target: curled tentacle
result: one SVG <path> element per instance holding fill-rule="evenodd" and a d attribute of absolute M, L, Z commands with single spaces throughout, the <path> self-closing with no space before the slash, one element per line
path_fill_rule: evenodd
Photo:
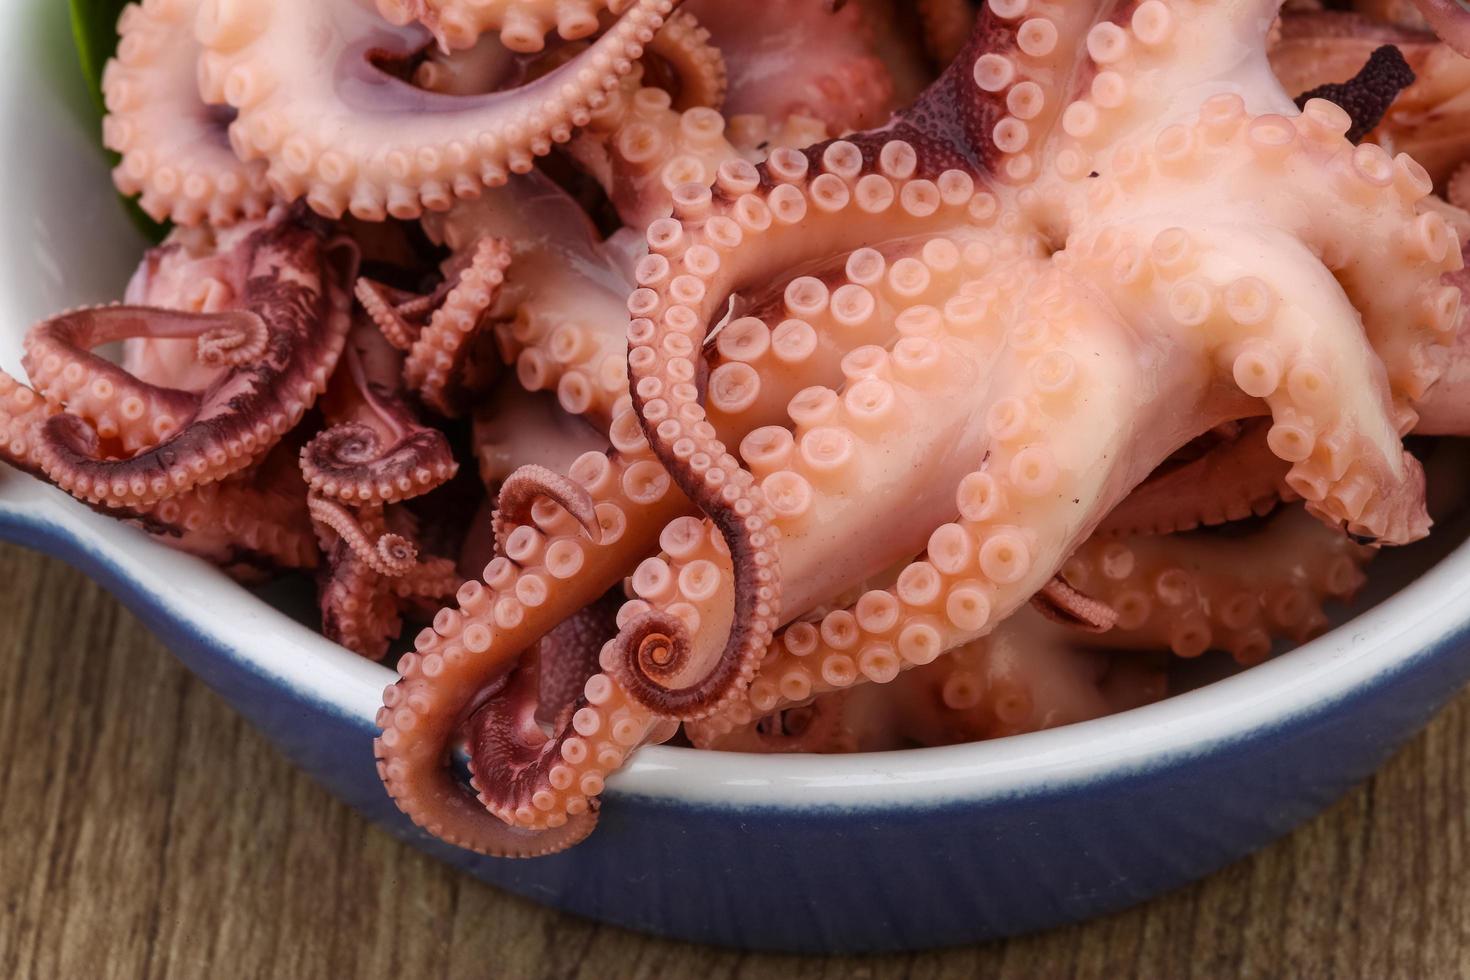
<path fill-rule="evenodd" d="M 689 505 L 635 434 L 632 418 L 614 428 L 617 453 L 589 452 L 577 460 L 568 475 L 592 494 L 602 532 L 598 543 L 591 542 L 575 519 L 550 503 L 534 507 L 535 527 L 524 526 L 507 538 L 507 554 L 490 562 L 482 579 L 462 586 L 456 606 L 442 611 L 399 665 L 401 680 L 385 693 L 376 750 L 386 787 L 406 814 L 438 836 L 474 850 L 496 854 L 525 854 L 527 832 L 510 828 L 497 814 L 508 814 L 518 827 L 537 831 L 584 826 L 607 775 L 621 766 L 630 751 L 654 733 L 624 723 L 621 714 L 628 702 L 606 679 L 591 678 L 551 741 L 555 748 L 537 757 L 545 764 L 527 807 L 514 788 L 479 779 L 479 795 L 496 806 L 492 814 L 457 779 L 448 764 L 448 754 L 458 736 L 460 722 L 482 705 L 486 691 L 496 691 L 536 643 L 605 595 L 643 555 L 650 535 Z M 552 849 L 569 844 L 562 835 L 536 839 Z M 529 691 L 537 679 L 526 669 L 521 690 Z"/>
<path fill-rule="evenodd" d="M 26 365 L 48 400 L 64 404 L 69 412 L 49 419 L 40 430 L 38 450 L 46 477 L 82 500 L 115 508 L 146 508 L 169 496 L 230 476 L 257 462 L 302 416 L 323 389 L 342 348 L 349 318 L 345 277 L 354 274 L 355 249 L 328 240 L 320 229 L 286 214 L 241 232 L 233 241 L 231 259 L 241 271 L 242 285 L 233 310 L 215 314 L 118 306 L 65 314 L 37 327 L 27 340 Z M 87 351 L 92 345 L 123 337 L 197 337 L 217 328 L 251 337 L 262 328 L 269 337 L 263 357 L 230 365 L 201 393 L 165 389 L 139 381 Z M 343 270 L 340 256 L 351 259 Z"/>
<path fill-rule="evenodd" d="M 404 613 L 425 603 L 436 607 L 450 598 L 462 581 L 451 560 L 435 557 L 419 560 L 419 549 L 410 537 L 415 529 L 402 510 L 370 502 L 354 512 L 333 501 L 312 496 L 308 506 L 320 537 L 324 558 L 317 580 L 323 632 L 328 638 L 369 659 L 379 660 L 387 653 L 390 642 L 401 633 Z"/>
<path fill-rule="evenodd" d="M 649 45 L 645 57 L 651 56 L 659 60 L 672 75 L 669 85 L 675 95 L 674 106 L 681 111 L 698 106 L 720 109 L 728 91 L 728 78 L 724 59 L 719 48 L 710 43 L 710 34 L 688 10 L 682 10 L 671 16 Z"/>
<path fill-rule="evenodd" d="M 102 124 L 105 146 L 122 156 L 112 175 L 120 193 L 139 197 L 139 205 L 155 220 L 193 226 L 206 221 L 219 228 L 244 218 L 255 220 L 265 215 L 273 200 L 262 162 L 242 163 L 232 151 L 226 131 L 234 113 L 204 104 L 198 94 L 196 78 L 200 48 L 192 33 L 201 0 L 179 0 L 169 3 L 133 3 L 124 8 L 118 24 L 119 39 L 116 56 L 106 65 L 101 85 L 108 112 Z"/>
<path fill-rule="evenodd" d="M 517 526 L 531 525 L 533 503 L 545 499 L 561 507 L 580 525 L 594 544 L 600 542 L 602 531 L 596 512 L 596 502 L 586 489 L 575 482 L 543 466 L 531 464 L 516 469 L 501 484 L 493 523 L 494 535 L 499 546 L 503 551 L 507 539 Z"/>
<path fill-rule="evenodd" d="M 206 0 L 197 27 L 206 51 L 200 63 L 201 90 L 208 102 L 233 106 L 240 113 L 230 127 L 231 144 L 243 160 L 267 160 L 270 184 L 284 200 L 304 199 L 319 213 L 335 218 L 348 211 L 363 219 L 410 218 L 504 183 L 511 172 L 522 172 L 589 118 L 628 71 L 679 0 L 635 0 L 596 41 L 570 60 L 516 88 L 474 96 L 452 96 L 419 90 L 377 66 L 382 60 L 405 59 L 426 46 L 430 37 L 421 27 L 394 27 L 354 0 L 302 3 L 274 0 L 248 5 Z M 382 133 L 390 129 L 405 150 L 382 152 Z"/>
<path fill-rule="evenodd" d="M 422 327 L 410 319 L 412 315 L 431 312 L 433 305 L 430 297 L 408 294 L 365 278 L 359 278 L 353 292 L 365 312 L 386 340 L 394 347 L 403 351 L 410 350 L 419 337 Z"/>
<path fill-rule="evenodd" d="M 416 564 L 417 550 L 413 544 L 399 534 L 385 533 L 372 537 L 364 530 L 351 512 L 335 501 L 313 496 L 307 503 L 312 519 L 330 528 L 351 550 L 361 562 L 380 575 L 396 578 L 405 574 Z"/>
<path fill-rule="evenodd" d="M 1088 632 L 1102 633 L 1112 629 L 1117 620 L 1117 613 L 1107 604 L 1082 593 L 1060 576 L 1055 576 L 1032 599 L 1033 608 L 1050 620 Z"/>
<path fill-rule="evenodd" d="M 313 438 L 301 451 L 300 467 L 313 493 L 351 505 L 393 503 L 428 492 L 452 478 L 458 467 L 444 433 L 420 423 L 396 394 L 398 363 L 373 337 L 373 331 L 357 329 L 325 400 L 328 417 L 341 420 Z"/>

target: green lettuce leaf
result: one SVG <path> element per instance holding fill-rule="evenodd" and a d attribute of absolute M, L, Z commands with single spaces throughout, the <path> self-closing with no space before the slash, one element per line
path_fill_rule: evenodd
<path fill-rule="evenodd" d="M 128 0 L 70 0 L 70 8 L 72 31 L 82 72 L 85 77 L 97 111 L 97 129 L 100 145 L 100 119 L 105 110 L 102 97 L 101 80 L 105 65 L 114 53 L 118 42 L 116 27 L 118 20 Z M 137 227 L 153 242 L 161 241 L 169 227 L 154 221 L 143 212 L 132 199 L 124 199 L 124 205 Z M 118 157 L 108 152 L 109 159 L 115 166 Z"/>

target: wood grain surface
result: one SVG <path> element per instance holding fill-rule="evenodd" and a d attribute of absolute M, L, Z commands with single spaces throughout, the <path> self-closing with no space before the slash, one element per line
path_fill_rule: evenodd
<path fill-rule="evenodd" d="M 807 958 L 748 955 L 656 940 L 548 911 L 460 876 L 373 829 L 291 767 L 163 649 L 114 599 L 56 560 L 0 545 L 0 966 L 0 978 L 118 977 L 685 978 L 725 980 L 849 978 L 1386 977 L 1470 977 L 1470 877 L 1467 873 L 1470 698 L 1462 697 L 1374 779 L 1291 837 L 1197 885 L 1102 921 L 986 946 L 915 955 L 862 958 Z"/>

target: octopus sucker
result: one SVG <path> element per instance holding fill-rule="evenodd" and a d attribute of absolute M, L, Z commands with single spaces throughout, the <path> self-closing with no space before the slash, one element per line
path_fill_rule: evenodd
<path fill-rule="evenodd" d="M 430 30 L 445 52 L 472 47 L 483 35 L 494 34 L 508 50 L 523 53 L 536 53 L 546 48 L 546 36 L 554 31 L 564 40 L 579 40 L 597 33 L 600 27 L 599 16 L 605 9 L 618 14 L 630 7 L 630 0 L 376 0 L 377 9 L 388 22 L 402 27 L 416 21 Z"/>
<path fill-rule="evenodd" d="M 262 219 L 274 201 L 262 162 L 243 163 L 232 151 L 226 130 L 231 118 L 227 110 L 205 104 L 198 94 L 196 78 L 200 48 L 193 36 L 193 25 L 201 0 L 180 0 L 170 3 L 133 3 L 124 8 L 118 23 L 118 53 L 106 66 L 101 84 L 108 113 L 103 122 L 103 143 L 122 157 L 113 174 L 117 189 L 126 196 L 138 196 L 140 207 L 154 219 L 184 225 L 207 223 L 219 228 L 243 219 Z"/>
<path fill-rule="evenodd" d="M 679 0 L 635 0 L 603 34 L 575 57 L 515 89 L 475 96 L 450 96 L 419 90 L 376 67 L 371 58 L 404 58 L 425 47 L 429 37 L 421 27 L 394 27 L 359 0 L 301 4 L 284 0 L 261 0 L 245 5 L 205 0 L 198 31 L 206 50 L 200 62 L 201 88 L 207 101 L 233 107 L 239 115 L 230 127 L 231 143 L 242 160 L 267 160 L 270 185 L 282 200 L 304 199 L 315 211 L 333 218 L 349 212 L 362 219 L 412 218 L 505 183 L 511 173 L 523 173 L 588 119 L 629 71 Z M 380 136 L 385 127 L 394 133 L 395 145 L 385 151 Z"/>
<path fill-rule="evenodd" d="M 324 387 L 342 349 L 348 327 L 348 282 L 355 273 L 356 246 L 330 238 L 312 223 L 283 213 L 241 231 L 233 240 L 230 263 L 239 269 L 240 286 L 232 310 L 207 313 L 123 306 L 98 308 L 65 314 L 38 326 L 28 337 L 25 363 L 48 399 L 67 408 L 37 428 L 37 453 L 47 478 L 82 500 L 115 508 L 146 508 L 171 495 L 228 477 L 254 464 L 299 421 Z M 209 387 L 198 393 L 159 388 L 133 378 L 87 351 L 96 344 L 124 337 L 174 338 L 196 336 L 202 356 L 213 350 L 223 369 Z"/>
<path fill-rule="evenodd" d="M 61 410 L 49 402 L 33 389 L 4 371 L 0 371 L 0 459 L 14 468 L 40 476 L 44 475 L 41 459 L 34 434 L 47 419 Z"/>

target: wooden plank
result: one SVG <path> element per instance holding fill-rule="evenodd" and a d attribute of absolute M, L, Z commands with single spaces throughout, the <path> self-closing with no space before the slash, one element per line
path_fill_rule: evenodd
<path fill-rule="evenodd" d="M 1461 698 L 1372 781 L 1291 837 L 1191 888 L 1106 920 L 979 948 L 863 959 L 754 956 L 656 940 L 562 916 L 461 877 L 372 829 L 286 764 L 215 696 L 194 680 L 110 597 L 59 562 L 0 545 L 0 686 L 0 916 L 0 977 L 454 977 L 787 980 L 1079 977 L 1470 977 L 1470 874 L 1467 869 L 1470 696 Z"/>

